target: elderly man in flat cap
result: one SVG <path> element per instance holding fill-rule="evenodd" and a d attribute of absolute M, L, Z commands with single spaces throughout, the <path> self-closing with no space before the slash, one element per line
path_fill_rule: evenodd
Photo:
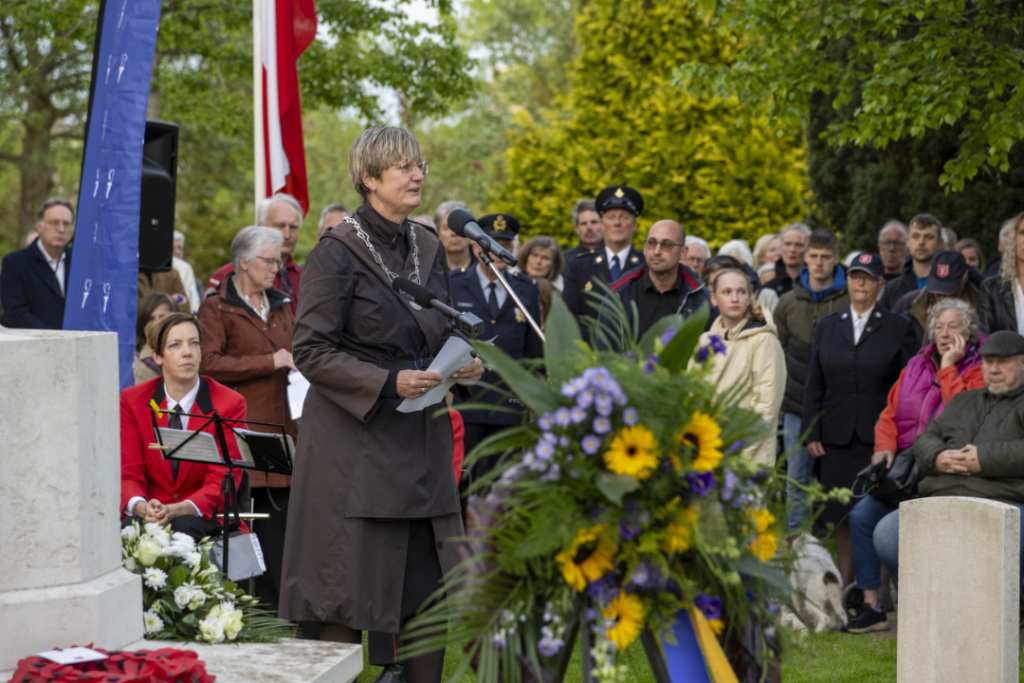
<path fill-rule="evenodd" d="M 932 420 L 914 442 L 913 453 L 923 479 L 919 485 L 920 496 L 967 496 L 995 500 L 1021 508 L 1024 523 L 1024 337 L 1014 331 L 999 331 L 989 336 L 980 350 L 985 388 L 962 392 L 949 399 L 941 415 Z M 882 519 L 874 531 L 874 548 L 894 579 L 898 577 L 899 515 L 898 509 Z M 858 614 L 850 623 L 849 630 L 855 633 L 888 629 L 886 615 L 875 608 L 873 613 Z M 1024 532 L 1021 553 L 1024 558 Z"/>
<path fill-rule="evenodd" d="M 633 237 L 637 227 L 637 218 L 643 211 L 643 198 L 637 190 L 624 185 L 615 185 L 602 189 L 595 201 L 596 209 L 601 218 L 604 240 L 603 247 L 577 253 L 566 265 L 564 276 L 563 298 L 569 309 L 579 320 L 585 337 L 589 338 L 585 319 L 596 317 L 598 306 L 594 304 L 589 293 L 601 294 L 601 289 L 597 287 L 597 282 L 614 283 L 627 273 L 645 264 L 644 253 L 632 246 Z"/>

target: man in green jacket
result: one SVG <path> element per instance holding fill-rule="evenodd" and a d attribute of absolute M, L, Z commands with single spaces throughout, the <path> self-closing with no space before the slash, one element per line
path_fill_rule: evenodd
<path fill-rule="evenodd" d="M 820 320 L 831 313 L 845 311 L 851 307 L 844 269 L 839 263 L 838 240 L 834 234 L 825 230 L 817 230 L 810 234 L 804 258 L 807 265 L 793 284 L 793 289 L 781 296 L 773 314 L 779 340 L 785 353 L 787 377 L 782 409 L 784 449 L 788 453 L 787 472 L 789 477 L 804 485 L 810 482 L 814 462 L 804 446 L 799 446 L 804 391 L 811 355 L 815 329 Z M 803 490 L 787 481 L 788 530 L 796 530 L 807 513 Z"/>
<path fill-rule="evenodd" d="M 922 496 L 968 496 L 994 500 L 1019 507 L 1024 522 L 1024 337 L 1013 331 L 999 331 L 989 336 L 981 350 L 985 388 L 960 393 L 947 402 L 943 413 L 931 421 L 925 431 L 916 438 L 913 448 L 914 457 L 924 478 L 918 487 Z M 897 509 L 881 520 L 874 531 L 874 545 L 879 557 L 893 578 L 897 578 L 899 514 Z M 1022 557 L 1024 557 L 1024 534 L 1022 534 Z"/>

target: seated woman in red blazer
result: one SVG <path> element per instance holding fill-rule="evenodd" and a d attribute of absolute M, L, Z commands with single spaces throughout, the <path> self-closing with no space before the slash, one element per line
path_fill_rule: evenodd
<path fill-rule="evenodd" d="M 246 403 L 241 395 L 211 379 L 199 375 L 202 328 L 196 316 L 183 313 L 171 313 L 160 319 L 147 333 L 154 359 L 161 368 L 163 376 L 123 390 L 120 398 L 122 476 L 121 502 L 124 527 L 135 521 L 157 523 L 190 535 L 198 541 L 219 526 L 213 516 L 220 501 L 222 480 L 226 467 L 164 460 L 160 450 L 150 449 L 149 445 L 156 442 L 150 405 L 151 401 L 163 410 L 209 415 L 216 408 L 223 418 L 246 419 Z M 159 413 L 156 424 L 163 427 L 194 429 L 203 424 L 198 417 L 179 416 L 172 413 Z M 227 443 L 232 459 L 239 460 L 240 456 L 235 439 L 228 435 Z M 240 485 L 243 470 L 236 469 L 234 473 L 236 486 Z M 203 431 L 215 433 L 212 423 Z"/>

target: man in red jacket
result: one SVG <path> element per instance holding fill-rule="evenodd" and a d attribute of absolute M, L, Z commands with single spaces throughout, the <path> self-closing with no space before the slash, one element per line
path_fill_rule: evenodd
<path fill-rule="evenodd" d="M 297 200 L 290 195 L 279 193 L 260 202 L 256 211 L 256 225 L 261 226 L 272 227 L 282 232 L 283 238 L 281 249 L 284 264 L 274 279 L 274 288 L 282 292 L 291 299 L 290 306 L 293 316 L 296 315 L 302 269 L 292 258 L 303 220 L 303 212 Z M 221 283 L 229 273 L 235 272 L 233 263 L 227 263 L 211 275 L 207 284 L 206 296 L 210 296 L 219 290 Z"/>
<path fill-rule="evenodd" d="M 223 418 L 246 419 L 246 403 L 241 395 L 211 379 L 199 375 L 202 327 L 193 315 L 173 312 L 161 319 L 147 334 L 153 350 L 153 357 L 162 370 L 163 376 L 126 389 L 121 394 L 121 449 L 122 471 L 121 511 L 124 516 L 123 526 L 135 521 L 158 523 L 200 539 L 218 527 L 214 514 L 220 502 L 221 486 L 226 467 L 165 460 L 159 450 L 148 448 L 155 441 L 151 404 L 155 404 L 161 411 L 157 417 L 157 426 L 184 429 L 201 427 L 206 421 L 188 414 L 210 415 L 215 408 Z M 227 442 L 231 459 L 241 459 L 235 439 L 228 437 Z M 234 473 L 236 487 L 241 484 L 242 470 L 237 468 Z M 211 423 L 202 431 L 213 434 L 215 429 Z"/>

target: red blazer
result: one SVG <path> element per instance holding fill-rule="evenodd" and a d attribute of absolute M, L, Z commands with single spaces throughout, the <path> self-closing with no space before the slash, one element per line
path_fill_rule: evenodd
<path fill-rule="evenodd" d="M 209 519 L 219 501 L 225 467 L 185 462 L 180 462 L 177 482 L 173 476 L 171 462 L 163 459 L 161 451 L 147 448 L 156 441 L 149 402 L 153 399 L 160 408 L 167 408 L 163 379 L 159 377 L 123 390 L 120 399 L 121 423 L 121 513 L 132 497 L 141 496 L 147 500 L 156 499 L 165 504 L 189 500 L 196 504 L 203 516 Z M 210 415 L 215 407 L 223 418 L 246 419 L 246 402 L 240 394 L 209 378 L 200 376 L 200 388 L 190 413 Z M 228 433 L 226 440 L 232 459 L 237 460 L 241 458 L 234 436 Z M 199 417 L 190 417 L 188 426 L 194 430 L 201 423 Z M 167 414 L 160 414 L 156 423 L 164 428 L 168 423 Z M 234 475 L 236 486 L 241 485 L 242 469 L 236 469 Z M 212 424 L 203 431 L 216 434 Z M 243 424 L 235 424 L 235 428 L 243 428 Z"/>

